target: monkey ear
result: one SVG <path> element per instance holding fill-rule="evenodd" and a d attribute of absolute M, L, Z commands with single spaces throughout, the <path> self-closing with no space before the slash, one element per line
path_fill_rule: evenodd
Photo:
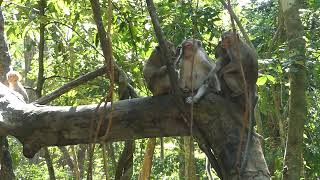
<path fill-rule="evenodd" d="M 200 40 L 196 40 L 196 42 L 198 46 L 198 47 L 202 47 L 202 42 Z"/>

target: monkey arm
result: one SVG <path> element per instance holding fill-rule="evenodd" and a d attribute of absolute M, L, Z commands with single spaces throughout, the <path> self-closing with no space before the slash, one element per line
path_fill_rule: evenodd
<path fill-rule="evenodd" d="M 193 103 L 197 103 L 201 97 L 205 94 L 208 88 L 209 87 L 207 83 L 205 83 L 201 85 L 197 92 L 195 96 L 190 96 L 186 98 L 186 102 L 190 104 Z"/>
<path fill-rule="evenodd" d="M 160 68 L 157 72 L 158 77 L 159 76 L 162 76 L 167 75 L 168 72 L 167 67 L 167 66 L 165 65 L 161 67 Z"/>

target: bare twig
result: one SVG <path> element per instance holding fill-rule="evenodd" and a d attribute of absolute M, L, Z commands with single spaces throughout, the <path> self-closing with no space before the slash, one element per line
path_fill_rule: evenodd
<path fill-rule="evenodd" d="M 234 20 L 238 26 L 245 40 L 254 51 L 257 55 L 257 52 L 255 48 L 249 38 L 249 37 L 241 23 L 239 19 L 236 15 L 234 11 L 231 9 L 230 13 L 232 16 Z M 221 2 L 225 9 L 228 9 L 228 7 L 227 3 L 223 0 L 218 0 Z"/>
<path fill-rule="evenodd" d="M 58 89 L 51 93 L 36 100 L 34 103 L 41 104 L 46 104 L 72 89 L 93 79 L 106 73 L 106 69 L 105 66 L 103 66 L 96 70 L 88 73 L 82 76 L 81 76 L 74 80 L 64 85 Z"/>

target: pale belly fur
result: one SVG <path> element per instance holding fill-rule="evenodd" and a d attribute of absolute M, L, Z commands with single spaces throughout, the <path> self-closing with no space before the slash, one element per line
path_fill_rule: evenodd
<path fill-rule="evenodd" d="M 190 61 L 186 61 L 183 66 L 184 70 L 184 74 L 183 74 L 185 82 L 185 87 L 190 90 L 193 89 L 193 90 L 197 90 L 204 82 L 207 77 L 209 72 L 206 68 L 202 67 L 203 66 L 201 63 L 195 62 L 193 66 L 193 73 L 191 73 L 192 68 L 192 64 Z"/>

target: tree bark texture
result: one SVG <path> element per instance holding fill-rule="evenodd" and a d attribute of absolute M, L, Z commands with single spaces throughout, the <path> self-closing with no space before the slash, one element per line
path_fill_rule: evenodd
<path fill-rule="evenodd" d="M 90 124 L 92 120 L 97 124 L 99 117 L 99 113 L 103 108 L 104 104 L 97 109 L 97 105 L 89 105 L 72 107 L 70 106 L 44 106 L 33 104 L 26 104 L 15 96 L 13 92 L 4 85 L 0 84 L 0 135 L 4 135 L 9 134 L 17 138 L 23 145 L 23 152 L 25 156 L 32 157 L 41 147 L 48 146 L 59 146 L 86 143 L 93 143 L 93 138 L 89 136 L 90 128 Z M 141 138 L 175 136 L 183 136 L 190 135 L 190 130 L 185 124 L 180 112 L 173 99 L 172 95 L 158 96 L 132 99 L 119 101 L 114 103 L 113 118 L 113 124 L 107 140 L 112 141 L 129 140 Z M 236 104 L 227 100 L 209 91 L 204 98 L 199 103 L 194 105 L 194 122 L 205 135 L 210 143 L 210 148 L 217 152 L 219 164 L 227 173 L 223 179 L 230 179 L 238 177 L 235 166 L 237 149 L 239 142 L 239 134 L 242 127 L 242 109 Z M 269 174 L 262 151 L 259 139 L 253 135 L 253 142 L 249 150 L 248 166 L 245 170 L 245 175 L 264 177 L 260 179 L 269 179 Z M 99 134 L 98 142 L 108 126 L 108 113 L 111 109 L 108 103 L 105 116 Z M 189 105 L 185 104 L 184 107 L 178 108 L 190 109 Z"/>
<path fill-rule="evenodd" d="M 5 84 L 9 84 L 7 82 L 6 74 L 10 71 L 11 59 L 7 44 L 6 42 L 4 28 L 4 18 L 2 10 L 2 7 L 0 7 L 0 82 Z M 7 137 L 1 135 L 0 140 L 0 179 L 14 179 L 15 176 L 13 171 L 11 155 L 9 149 L 8 141 Z"/>
<path fill-rule="evenodd" d="M 0 153 L 1 153 L 1 164 L 0 175 L 0 179 L 9 180 L 14 179 L 15 177 L 13 170 L 11 155 L 9 149 L 8 139 L 5 137 L 0 137 L 1 144 L 0 142 L 1 148 L 2 149 Z"/>
<path fill-rule="evenodd" d="M 287 37 L 288 47 L 290 66 L 290 89 L 289 112 L 289 117 L 287 141 L 286 146 L 284 170 L 283 171 L 283 179 L 289 179 L 291 180 L 300 179 L 301 175 L 301 170 L 303 165 L 302 161 L 303 135 L 304 125 L 306 121 L 307 115 L 306 88 L 306 73 L 305 64 L 306 60 L 305 53 L 305 42 L 303 38 L 304 32 L 304 28 L 299 15 L 299 10 L 302 6 L 303 1 L 297 0 L 281 0 L 281 5 L 283 13 Z"/>

